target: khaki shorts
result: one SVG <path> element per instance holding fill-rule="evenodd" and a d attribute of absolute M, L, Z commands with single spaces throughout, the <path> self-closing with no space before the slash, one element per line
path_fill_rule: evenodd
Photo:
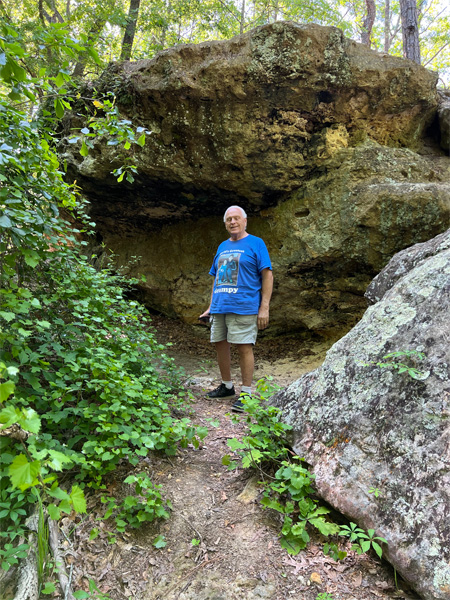
<path fill-rule="evenodd" d="M 239 344 L 255 344 L 258 330 L 257 323 L 257 315 L 243 315 L 231 313 L 225 314 L 215 314 L 211 315 L 211 342 L 215 343 L 226 340 L 230 343 Z"/>

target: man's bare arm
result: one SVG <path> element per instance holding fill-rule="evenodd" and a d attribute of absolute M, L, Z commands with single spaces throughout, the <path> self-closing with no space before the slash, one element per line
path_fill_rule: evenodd
<path fill-rule="evenodd" d="M 260 307 L 258 313 L 258 329 L 264 329 L 268 326 L 269 322 L 269 306 L 272 294 L 273 288 L 273 275 L 272 271 L 268 267 L 261 272 L 262 281 L 261 298 L 261 302 Z"/>
<path fill-rule="evenodd" d="M 201 319 L 210 315 L 210 311 L 211 307 L 213 294 L 214 290 L 214 280 L 213 282 L 212 287 L 210 304 L 208 308 L 205 312 L 200 315 L 199 319 Z"/>

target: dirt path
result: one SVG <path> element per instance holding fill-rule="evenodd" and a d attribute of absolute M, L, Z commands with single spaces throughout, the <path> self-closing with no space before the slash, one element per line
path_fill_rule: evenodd
<path fill-rule="evenodd" d="M 192 420 L 199 425 L 210 425 L 211 418 L 218 421 L 218 427 L 212 427 L 201 448 L 180 450 L 176 457 L 146 460 L 136 468 L 136 472 L 147 471 L 155 482 L 162 485 L 174 508 L 169 521 L 142 527 L 139 531 L 117 536 L 115 543 L 109 543 L 106 523 L 94 521 L 100 496 L 93 496 L 90 501 L 90 515 L 75 531 L 73 553 L 75 589 L 86 588 L 89 577 L 97 582 L 99 588 L 113 599 L 162 600 L 253 600 L 263 598 L 274 600 L 315 600 L 320 593 L 329 593 L 334 600 L 366 600 L 416 597 L 396 588 L 392 569 L 371 556 L 359 556 L 352 552 L 340 563 L 322 555 L 323 537 L 314 536 L 307 550 L 292 558 L 278 544 L 280 521 L 273 511 L 264 510 L 259 503 L 260 489 L 251 474 L 240 469 L 230 472 L 221 463 L 222 456 L 228 452 L 227 439 L 243 435 L 244 425 L 233 423 L 229 415 L 230 402 L 213 402 L 204 398 L 205 391 L 216 384 L 217 373 L 210 347 L 202 333 L 193 335 L 181 325 L 168 323 L 165 328 L 159 325 L 161 341 L 175 343 L 169 351 L 186 370 L 186 379 L 194 398 Z M 324 344 L 295 345 L 288 340 L 283 344 L 279 341 L 262 343 L 257 354 L 257 376 L 271 374 L 283 385 L 321 362 L 326 348 Z M 122 482 L 127 474 L 119 474 L 112 485 L 115 494 L 127 494 Z M 160 550 L 152 545 L 157 535 L 163 535 L 167 545 Z M 88 541 L 93 526 L 101 530 L 96 539 Z M 272 351 L 278 358 L 274 361 L 268 358 Z"/>

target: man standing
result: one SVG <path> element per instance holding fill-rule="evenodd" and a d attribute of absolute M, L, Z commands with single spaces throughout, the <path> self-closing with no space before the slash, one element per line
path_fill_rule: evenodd
<path fill-rule="evenodd" d="M 243 412 L 245 408 L 245 398 L 251 396 L 254 365 L 253 345 L 255 345 L 258 329 L 265 329 L 269 322 L 269 307 L 273 286 L 273 278 L 270 258 L 263 240 L 246 232 L 247 216 L 244 210 L 238 206 L 230 206 L 225 213 L 224 222 L 230 238 L 220 244 L 209 273 L 214 277 L 210 306 L 199 318 L 211 317 L 211 342 L 215 344 L 222 383 L 215 389 L 207 394 L 207 398 L 216 399 L 234 398 L 236 394 L 231 377 L 231 344 L 236 344 L 239 354 L 242 381 L 241 394 L 234 403 L 232 409 L 237 412 Z M 223 267 L 229 267 L 231 258 L 233 267 L 233 277 L 222 277 Z"/>

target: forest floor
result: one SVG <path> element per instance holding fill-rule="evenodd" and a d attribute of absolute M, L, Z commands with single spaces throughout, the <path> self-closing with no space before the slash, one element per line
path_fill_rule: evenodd
<path fill-rule="evenodd" d="M 160 484 L 173 507 L 170 519 L 118 534 L 112 539 L 107 523 L 96 519 L 103 507 L 98 492 L 89 497 L 87 517 L 75 526 L 71 545 L 66 541 L 66 560 L 73 563 L 73 588 L 87 590 L 89 579 L 95 581 L 99 589 L 113 600 L 254 600 L 264 598 L 271 600 L 315 600 L 321 593 L 324 600 L 344 600 L 413 599 L 418 597 L 398 578 L 396 585 L 393 569 L 374 555 L 359 555 L 347 548 L 348 556 L 339 563 L 324 555 L 322 549 L 324 538 L 312 531 L 308 548 L 293 558 L 279 545 L 280 519 L 274 511 L 264 509 L 259 502 L 261 491 L 253 474 L 240 468 L 231 472 L 222 463 L 222 456 L 230 452 L 226 440 L 244 435 L 245 424 L 233 422 L 230 415 L 231 401 L 212 401 L 205 398 L 205 392 L 217 386 L 219 375 L 205 327 L 194 328 L 156 316 L 154 320 L 160 343 L 172 343 L 168 352 L 186 372 L 186 386 L 192 395 L 190 415 L 194 424 L 208 426 L 209 433 L 198 450 L 191 447 L 179 450 L 176 456 L 145 459 L 132 471 L 116 472 L 108 490 L 118 497 L 129 493 L 123 481 L 130 472 L 147 472 L 155 483 Z M 306 372 L 320 365 L 331 342 L 291 338 L 261 339 L 255 348 L 256 378 L 270 375 L 282 387 Z M 164 536 L 166 547 L 158 549 L 152 544 L 158 535 Z M 239 382 L 237 356 L 233 356 L 233 374 Z M 64 526 L 68 531 L 74 524 L 67 518 Z M 94 527 L 100 531 L 95 539 L 90 539 Z M 211 427 L 211 418 L 219 422 L 217 427 Z"/>

